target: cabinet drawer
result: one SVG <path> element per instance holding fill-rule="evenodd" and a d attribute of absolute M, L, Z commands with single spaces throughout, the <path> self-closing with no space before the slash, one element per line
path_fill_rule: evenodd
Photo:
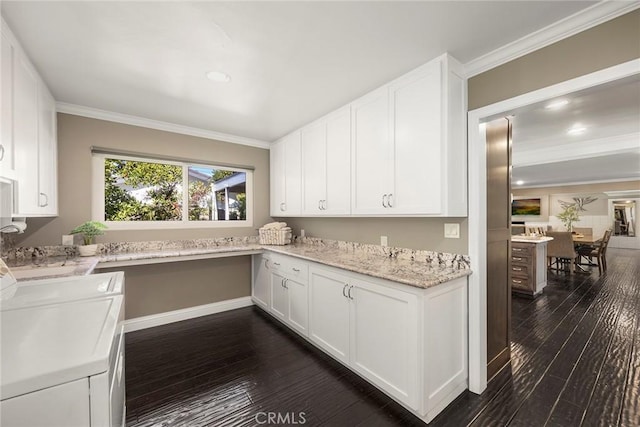
<path fill-rule="evenodd" d="M 533 247 L 530 245 L 515 242 L 513 243 L 512 244 L 512 256 L 525 256 L 529 255 L 534 252 L 533 251 Z"/>
<path fill-rule="evenodd" d="M 512 265 L 525 266 L 529 266 L 532 259 L 528 256 L 518 255 L 513 255 L 511 261 L 512 261 Z"/>
<path fill-rule="evenodd" d="M 271 254 L 268 264 L 270 269 L 279 273 L 287 278 L 294 279 L 303 283 L 308 283 L 308 262 L 304 260 L 298 259 L 293 257 L 276 254 Z"/>
<path fill-rule="evenodd" d="M 529 278 L 525 277 L 512 277 L 511 281 L 512 287 L 513 289 L 518 290 L 518 289 L 525 290 L 530 290 L 530 282 Z"/>
<path fill-rule="evenodd" d="M 522 278 L 522 277 L 527 278 L 529 277 L 529 270 L 530 272 L 529 266 L 516 264 L 514 264 L 516 263 L 512 264 L 512 276 Z"/>

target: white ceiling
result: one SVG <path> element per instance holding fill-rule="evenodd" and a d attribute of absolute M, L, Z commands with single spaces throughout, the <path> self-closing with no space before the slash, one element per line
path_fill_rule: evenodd
<path fill-rule="evenodd" d="M 0 2 L 2 14 L 43 77 L 57 101 L 267 141 L 271 141 L 447 51 L 463 63 L 467 62 L 597 3 L 584 1 L 464 1 L 254 2 L 189 2 L 5 1 Z M 209 70 L 221 70 L 231 74 L 232 82 L 226 85 L 212 83 L 204 77 Z"/>
<path fill-rule="evenodd" d="M 640 179 L 640 75 L 631 77 L 571 94 L 560 98 L 522 108 L 513 112 L 513 143 L 512 148 L 513 182 L 520 180 L 524 182 L 523 187 L 531 187 L 605 181 Z M 554 110 L 544 108 L 550 103 L 561 99 L 570 101 L 564 108 Z M 577 123 L 586 128 L 585 132 L 579 135 L 569 135 L 566 131 Z"/>

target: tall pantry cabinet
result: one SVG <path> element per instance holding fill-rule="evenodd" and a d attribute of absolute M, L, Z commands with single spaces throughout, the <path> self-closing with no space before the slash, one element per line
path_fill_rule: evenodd
<path fill-rule="evenodd" d="M 2 111 L 0 151 L 0 178 L 12 180 L 14 197 L 13 216 L 56 216 L 58 211 L 57 202 L 57 138 L 55 101 L 41 78 L 18 43 L 3 19 L 2 24 Z"/>

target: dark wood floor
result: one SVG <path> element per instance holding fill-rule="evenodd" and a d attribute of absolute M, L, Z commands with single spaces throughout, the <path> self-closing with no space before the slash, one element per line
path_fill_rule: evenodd
<path fill-rule="evenodd" d="M 360 426 L 400 426 L 423 425 L 420 421 L 366 382 L 255 308 L 247 308 L 126 334 L 127 426 L 227 426 L 264 425 L 270 412 L 288 418 L 289 425 Z M 430 424 L 438 426 L 640 426 L 640 251 L 610 249 L 608 256 L 609 270 L 604 274 L 551 274 L 550 283 L 542 296 L 534 300 L 513 297 L 512 362 L 490 382 L 481 396 L 466 391 Z"/>

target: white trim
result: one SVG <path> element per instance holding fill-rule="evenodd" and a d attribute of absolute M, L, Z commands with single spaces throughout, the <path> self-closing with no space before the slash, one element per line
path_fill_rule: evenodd
<path fill-rule="evenodd" d="M 464 66 L 467 79 L 518 58 L 593 27 L 639 8 L 640 2 L 616 1 L 602 1 L 596 4 L 503 46 L 493 51 L 467 62 Z"/>
<path fill-rule="evenodd" d="M 635 181 L 640 180 L 640 176 L 635 178 L 631 177 L 629 178 L 611 179 L 607 180 L 587 181 L 581 181 L 569 182 L 554 184 L 547 184 L 533 185 L 529 186 L 525 185 L 513 187 L 514 190 L 523 189 L 555 187 L 559 187 L 579 185 L 585 185 L 606 183 L 627 182 L 631 182 Z"/>
<path fill-rule="evenodd" d="M 487 381 L 486 374 L 487 359 L 486 348 L 486 245 L 487 241 L 486 222 L 486 142 L 483 124 L 487 119 L 510 115 L 515 109 L 535 103 L 623 78 L 640 73 L 640 58 L 631 61 L 547 87 L 468 112 L 469 186 L 468 190 L 469 198 L 469 252 L 473 274 L 469 278 L 469 390 L 478 394 L 485 390 Z"/>
<path fill-rule="evenodd" d="M 519 167 L 561 162 L 566 161 L 590 158 L 630 152 L 640 152 L 640 133 L 633 133 L 631 134 L 621 135 L 583 141 L 577 141 L 559 145 L 553 142 L 551 144 L 540 141 L 529 144 L 514 151 L 512 155 L 512 167 Z"/>
<path fill-rule="evenodd" d="M 265 149 L 270 149 L 270 143 L 265 141 L 239 136 L 208 130 L 175 124 L 126 114 L 119 113 L 73 104 L 62 102 L 56 102 L 57 112 L 102 120 L 136 126 L 169 132 L 215 140 L 225 142 Z"/>
<path fill-rule="evenodd" d="M 242 297 L 218 302 L 192 307 L 125 320 L 124 323 L 124 332 L 131 332 L 154 327 L 213 314 L 254 305 L 250 296 Z"/>

